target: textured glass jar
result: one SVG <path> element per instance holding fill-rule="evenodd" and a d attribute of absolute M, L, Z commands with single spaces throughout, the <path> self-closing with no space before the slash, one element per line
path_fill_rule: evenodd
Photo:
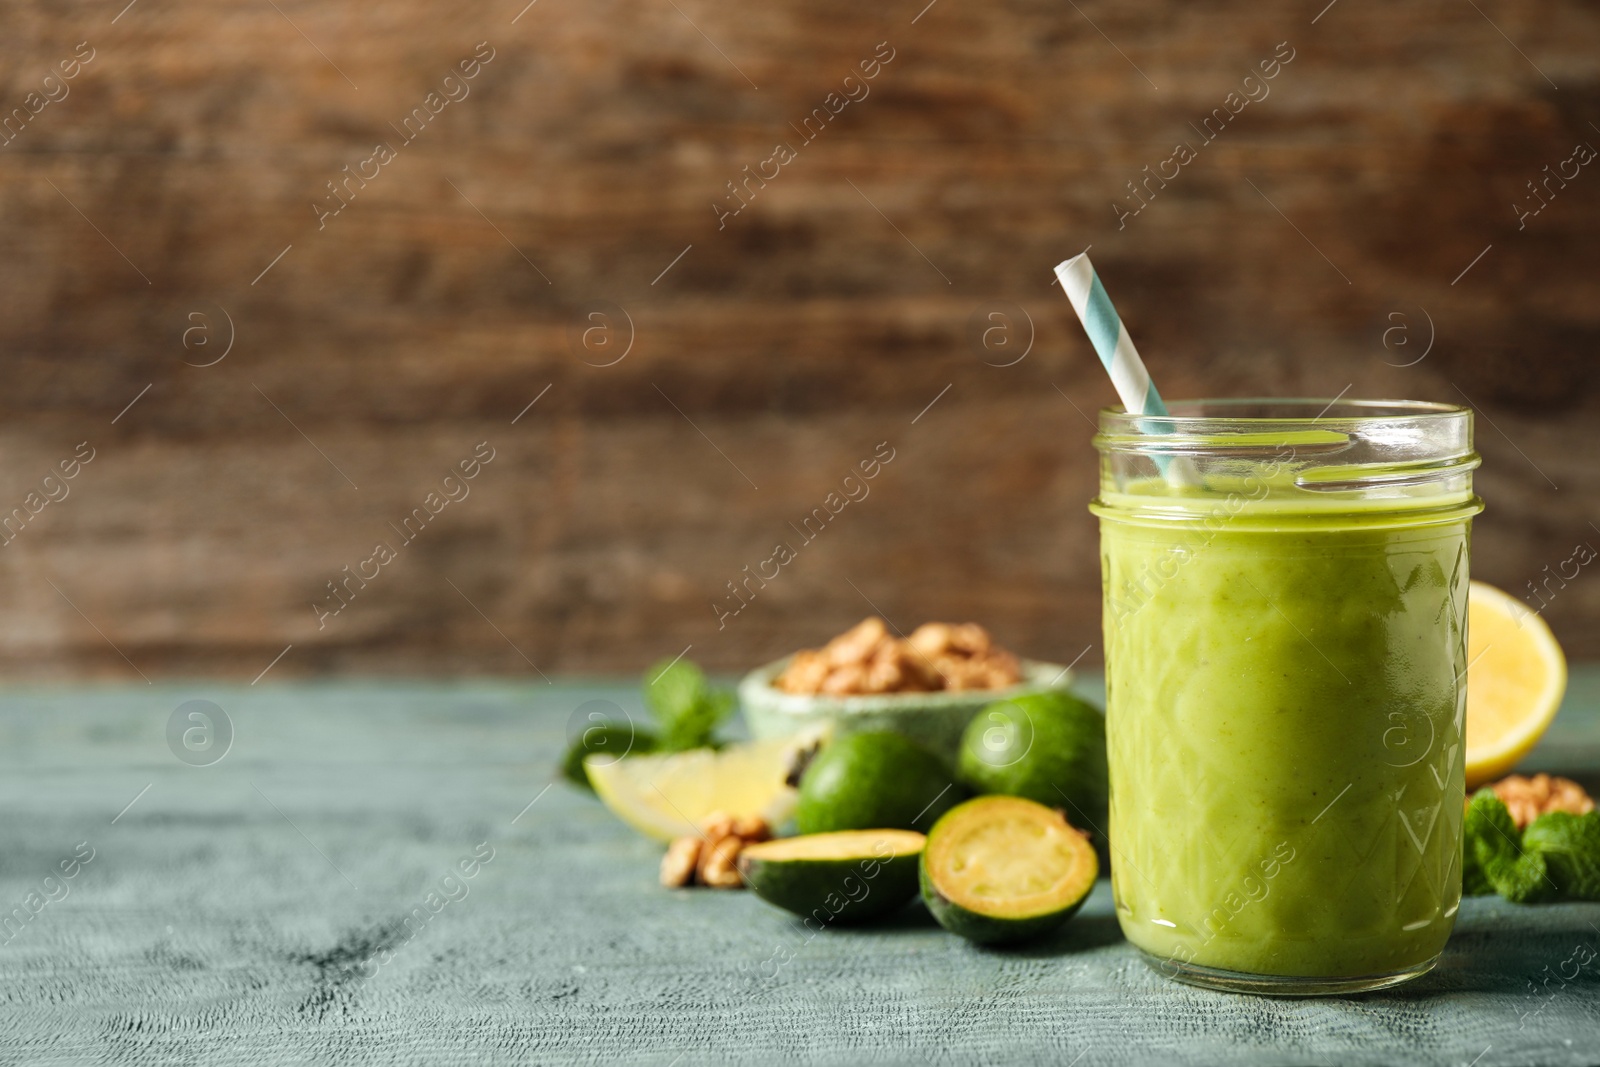
<path fill-rule="evenodd" d="M 1347 992 L 1396 984 L 1431 968 L 1450 933 L 1460 897 L 1469 528 L 1481 505 L 1474 495 L 1471 412 L 1446 405 L 1392 401 L 1218 400 L 1174 403 L 1168 418 L 1103 411 L 1096 442 L 1101 458 L 1101 490 L 1092 508 L 1101 525 L 1113 890 L 1123 932 L 1166 974 L 1196 984 L 1281 995 Z"/>

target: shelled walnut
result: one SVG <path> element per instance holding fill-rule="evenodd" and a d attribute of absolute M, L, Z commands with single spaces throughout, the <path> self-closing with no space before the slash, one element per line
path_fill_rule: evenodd
<path fill-rule="evenodd" d="M 1518 829 L 1523 829 L 1540 816 L 1552 812 L 1566 812 L 1579 815 L 1595 810 L 1595 802 L 1580 785 L 1571 780 L 1540 773 L 1531 778 L 1513 775 L 1491 784 L 1491 788 L 1505 804 Z"/>
<path fill-rule="evenodd" d="M 774 682 L 775 687 L 788 693 L 844 695 L 1000 689 L 1015 685 L 1021 678 L 1020 664 L 1013 654 L 995 645 L 987 631 L 977 624 L 924 623 L 907 638 L 892 637 L 885 621 L 871 616 L 818 649 L 799 651 Z"/>
<path fill-rule="evenodd" d="M 660 869 L 660 881 L 663 886 L 672 887 L 686 886 L 693 882 L 698 865 L 702 846 L 701 840 L 697 837 L 683 837 L 672 841 L 662 861 Z"/>
<path fill-rule="evenodd" d="M 668 888 L 698 885 L 720 888 L 738 888 L 743 884 L 737 870 L 737 859 L 745 845 L 768 840 L 771 834 L 769 825 L 759 816 L 734 816 L 719 812 L 707 816 L 702 822 L 699 835 L 681 837 L 671 842 L 661 864 L 660 883 Z"/>

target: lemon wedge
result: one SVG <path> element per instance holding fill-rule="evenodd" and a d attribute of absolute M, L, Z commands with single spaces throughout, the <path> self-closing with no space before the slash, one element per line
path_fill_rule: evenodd
<path fill-rule="evenodd" d="M 730 744 L 719 750 L 697 749 L 670 754 L 640 755 L 619 759 L 601 753 L 585 757 L 585 769 L 598 797 L 614 815 L 643 834 L 664 841 L 699 833 L 699 824 L 711 813 L 763 817 L 774 829 L 792 815 L 797 791 L 785 782 L 807 742 L 796 737 Z"/>
<path fill-rule="evenodd" d="M 1525 604 L 1505 592 L 1475 580 L 1469 585 L 1466 732 L 1466 786 L 1470 790 L 1504 775 L 1532 749 L 1552 721 L 1564 696 L 1567 674 L 1565 658 L 1548 625 Z"/>

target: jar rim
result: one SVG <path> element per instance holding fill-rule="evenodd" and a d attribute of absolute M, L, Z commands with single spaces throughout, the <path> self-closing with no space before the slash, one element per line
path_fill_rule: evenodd
<path fill-rule="evenodd" d="M 1342 395 L 1332 398 L 1298 397 L 1248 397 L 1187 399 L 1168 402 L 1168 414 L 1132 414 L 1119 404 L 1099 410 L 1101 428 L 1166 436 L 1176 433 L 1213 431 L 1222 425 L 1244 424 L 1257 427 L 1274 424 L 1304 425 L 1334 423 L 1371 425 L 1385 421 L 1448 420 L 1470 416 L 1472 408 L 1441 402 L 1387 399 L 1344 399 Z M 1194 414 L 1196 409 L 1205 410 L 1206 414 Z"/>
<path fill-rule="evenodd" d="M 1325 515 L 1342 508 L 1406 510 L 1479 507 L 1471 491 L 1471 473 L 1480 463 L 1472 443 L 1473 409 L 1428 401 L 1347 400 L 1340 398 L 1235 398 L 1171 402 L 1167 414 L 1130 414 L 1121 409 L 1104 409 L 1094 443 L 1101 456 L 1101 504 L 1150 516 L 1188 514 L 1198 501 L 1248 492 L 1248 514 L 1263 518 L 1285 512 L 1312 511 Z"/>

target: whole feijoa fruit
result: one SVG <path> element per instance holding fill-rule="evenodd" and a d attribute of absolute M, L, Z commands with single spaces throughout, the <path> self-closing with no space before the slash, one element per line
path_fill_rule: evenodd
<path fill-rule="evenodd" d="M 1107 817 L 1108 775 L 1104 716 L 1096 708 L 1065 692 L 1040 692 L 989 704 L 971 721 L 963 737 L 959 765 L 959 780 L 976 793 L 1020 796 L 1063 811 L 1073 826 L 1099 834 L 1105 830 Z"/>
<path fill-rule="evenodd" d="M 966 797 L 950 770 L 937 755 L 899 733 L 879 731 L 847 734 L 826 745 L 811 762 L 801 778 L 795 816 L 798 832 L 805 834 L 871 829 L 896 829 L 926 832 L 946 810 Z"/>

